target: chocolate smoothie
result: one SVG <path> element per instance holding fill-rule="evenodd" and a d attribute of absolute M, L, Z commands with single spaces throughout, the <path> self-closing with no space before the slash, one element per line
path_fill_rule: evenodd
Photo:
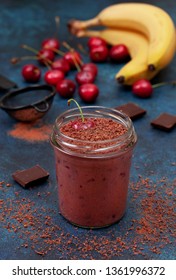
<path fill-rule="evenodd" d="M 51 140 L 54 147 L 56 163 L 56 172 L 58 184 L 59 207 L 61 213 L 67 220 L 76 225 L 84 227 L 95 228 L 107 226 L 112 224 L 121 219 L 125 212 L 126 208 L 127 197 L 131 159 L 134 146 L 136 142 L 136 135 L 130 119 L 125 115 L 115 110 L 102 107 L 90 107 L 83 108 L 85 116 L 84 122 L 80 117 L 77 109 L 69 110 L 57 118 Z"/>

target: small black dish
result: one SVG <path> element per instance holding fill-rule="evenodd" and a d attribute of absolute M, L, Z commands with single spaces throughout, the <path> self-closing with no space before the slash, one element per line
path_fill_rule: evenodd
<path fill-rule="evenodd" d="M 43 85 L 36 85 L 22 88 L 11 91 L 4 95 L 3 96 L 0 100 L 0 108 L 2 109 L 12 117 L 19 121 L 28 122 L 34 121 L 44 116 L 51 106 L 56 92 L 54 88 L 51 86 L 45 84 Z"/>

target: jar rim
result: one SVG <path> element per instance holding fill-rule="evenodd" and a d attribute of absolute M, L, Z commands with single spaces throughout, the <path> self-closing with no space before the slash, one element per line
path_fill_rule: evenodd
<path fill-rule="evenodd" d="M 80 117 L 80 113 L 78 108 L 73 108 L 66 111 L 59 115 L 56 119 L 55 124 L 53 129 L 53 133 L 51 138 L 51 142 L 59 148 L 64 145 L 65 150 L 70 153 L 77 153 L 77 151 L 72 151 L 72 149 L 76 149 L 77 145 L 72 144 L 70 143 L 75 141 L 79 144 L 79 149 L 90 149 L 88 153 L 90 156 L 97 155 L 97 153 L 101 153 L 106 150 L 107 146 L 106 148 L 91 149 L 93 144 L 103 145 L 110 143 L 111 150 L 116 147 L 116 148 L 121 146 L 125 143 L 127 144 L 126 147 L 129 147 L 129 142 L 133 141 L 131 142 L 133 143 L 132 147 L 136 142 L 137 138 L 134 129 L 133 124 L 129 116 L 122 112 L 115 109 L 102 106 L 85 106 L 81 107 L 85 118 L 88 117 L 97 118 L 95 117 L 104 118 L 110 118 L 116 120 L 122 124 L 126 128 L 126 132 L 112 139 L 104 140 L 93 141 L 77 139 L 68 136 L 61 132 L 60 128 L 63 124 L 63 122 L 69 122 L 70 119 Z M 103 156 L 108 156 L 109 152 L 108 154 L 103 153 Z M 79 156 L 84 156 L 81 152 Z M 60 139 L 63 141 L 62 146 Z"/>

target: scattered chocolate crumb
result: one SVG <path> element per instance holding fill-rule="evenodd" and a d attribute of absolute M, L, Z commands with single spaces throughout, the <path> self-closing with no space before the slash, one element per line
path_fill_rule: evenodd
<path fill-rule="evenodd" d="M 92 153 L 90 154 L 97 153 L 95 154 L 102 153 L 112 152 L 119 149 L 119 146 L 115 147 L 115 143 L 117 143 L 120 136 L 121 136 L 127 132 L 127 129 L 124 124 L 110 118 L 103 118 L 84 118 L 84 122 L 79 118 L 73 121 L 70 121 L 61 126 L 59 129 L 62 134 L 67 137 L 67 143 L 70 143 L 71 145 L 64 146 L 65 149 L 73 150 L 82 153 Z M 85 141 L 83 146 L 82 141 Z M 101 148 L 105 148 L 104 150 Z M 74 149 L 73 146 L 71 146 L 74 145 Z"/>
<path fill-rule="evenodd" d="M 6 182 L 0 182 L 1 189 L 0 210 L 0 219 L 2 228 L 16 237 L 21 240 L 21 245 L 14 246 L 12 250 L 21 251 L 27 250 L 28 254 L 28 258 L 33 257 L 32 252 L 44 259 L 46 258 L 67 259 L 75 260 L 78 259 L 118 259 L 128 256 L 128 259 L 159 259 L 162 252 L 170 250 L 173 246 L 176 234 L 175 221 L 176 217 L 174 204 L 173 201 L 174 197 L 173 193 L 176 186 L 176 181 L 170 182 L 164 177 L 155 182 L 148 178 L 144 178 L 139 175 L 138 180 L 130 183 L 129 202 L 126 216 L 117 224 L 101 231 L 85 230 L 83 236 L 83 230 L 73 226 L 65 226 L 66 221 L 59 215 L 57 207 L 51 209 L 46 202 L 48 202 L 47 192 L 42 192 L 40 196 L 35 192 L 38 199 L 37 204 L 31 199 L 24 196 L 25 190 L 21 189 L 22 190 L 12 197 L 7 195 L 12 189 L 6 187 Z"/>
<path fill-rule="evenodd" d="M 45 252 L 40 252 L 36 250 L 35 249 L 36 254 L 43 256 L 47 253 Z"/>
<path fill-rule="evenodd" d="M 151 121 L 151 125 L 156 128 L 159 129 L 163 130 L 168 131 L 172 130 L 176 124 L 176 115 L 172 115 L 167 113 L 162 113 L 160 116 L 155 119 Z"/>
<path fill-rule="evenodd" d="M 109 118 L 85 118 L 84 123 L 90 123 L 94 124 L 86 129 L 85 130 L 84 125 L 82 130 L 81 128 L 75 129 L 75 127 L 72 121 L 69 122 L 64 125 L 60 128 L 60 130 L 63 134 L 75 139 L 90 141 L 101 141 L 114 139 L 122 135 L 127 131 L 126 127 L 122 124 Z M 79 118 L 78 120 L 79 123 L 82 122 Z M 75 120 L 74 123 L 75 125 Z"/>
<path fill-rule="evenodd" d="M 132 103 L 128 103 L 115 107 L 115 109 L 121 111 L 126 114 L 133 120 L 141 117 L 145 114 L 146 114 L 146 110 L 137 105 L 138 104 Z"/>

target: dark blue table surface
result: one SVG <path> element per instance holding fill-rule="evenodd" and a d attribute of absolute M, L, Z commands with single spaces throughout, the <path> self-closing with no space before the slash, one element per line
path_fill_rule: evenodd
<path fill-rule="evenodd" d="M 110 107 L 114 107 L 129 102 L 134 102 L 147 110 L 147 115 L 133 122 L 138 136 L 138 143 L 135 149 L 131 171 L 127 213 L 119 223 L 107 228 L 96 230 L 90 230 L 78 228 L 71 225 L 60 216 L 58 211 L 57 192 L 53 151 L 48 139 L 44 141 L 36 141 L 32 142 L 15 137 L 10 134 L 18 123 L 8 116 L 4 111 L 0 110 L 0 182 L 5 182 L 0 184 L 0 259 L 175 259 L 176 255 L 174 248 L 174 183 L 176 172 L 175 164 L 176 160 L 175 151 L 176 130 L 166 132 L 155 129 L 150 125 L 150 121 L 164 111 L 175 115 L 176 107 L 175 87 L 168 85 L 155 89 L 151 99 L 141 99 L 134 96 L 129 88 L 124 89 L 115 82 L 114 75 L 122 65 L 115 65 L 108 63 L 98 64 L 99 72 L 96 82 L 100 90 L 100 94 L 95 104 Z M 75 47 L 80 43 L 86 48 L 86 39 L 75 39 L 68 32 L 66 25 L 71 18 L 88 19 L 94 16 L 103 8 L 118 1 L 107 0 L 99 1 L 71 1 L 67 0 L 61 1 L 6 0 L 0 2 L 0 73 L 8 77 L 20 86 L 26 85 L 20 74 L 22 65 L 27 62 L 20 63 L 14 66 L 9 63 L 10 59 L 15 56 L 21 56 L 29 54 L 19 46 L 23 43 L 39 49 L 42 40 L 55 34 L 55 16 L 60 16 L 60 22 L 59 37 L 61 41 L 66 41 Z M 13 181 L 11 174 L 17 170 L 31 167 L 37 163 L 50 172 L 49 181 L 36 187 L 26 190 Z M 56 117 L 67 108 L 67 101 L 56 95 L 51 109 L 41 121 L 40 126 L 49 126 L 53 124 Z M 176 56 L 169 66 L 158 74 L 152 83 L 175 80 L 176 76 Z M 173 0 L 162 1 L 145 1 L 159 6 L 168 12 L 176 24 L 175 4 Z M 76 92 L 75 97 L 81 105 L 85 105 Z M 89 61 L 88 57 L 82 53 L 84 61 Z M 75 70 L 68 77 L 74 78 Z M 43 66 L 42 71 L 47 71 Z"/>

